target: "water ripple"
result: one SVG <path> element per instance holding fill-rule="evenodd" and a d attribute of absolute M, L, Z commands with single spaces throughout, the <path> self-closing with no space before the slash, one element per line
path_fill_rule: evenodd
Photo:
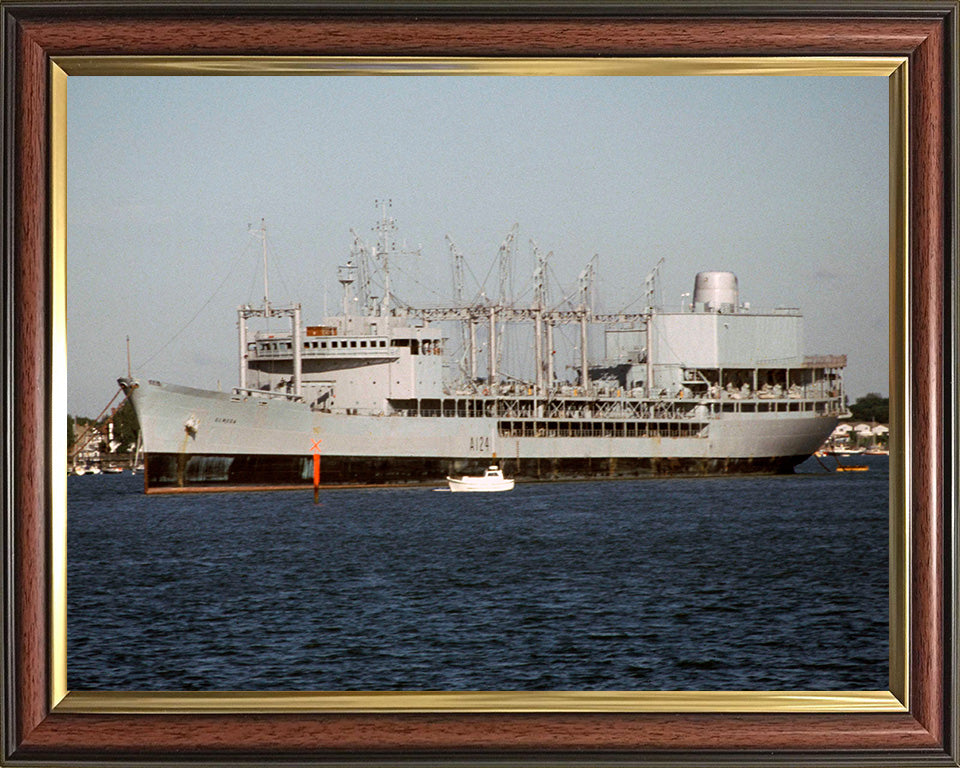
<path fill-rule="evenodd" d="M 887 685 L 887 459 L 870 457 L 870 473 L 522 485 L 509 495 L 434 494 L 429 489 L 328 491 L 316 507 L 309 492 L 143 497 L 139 477 L 86 476 L 68 481 L 68 685 L 75 689 L 180 690 L 396 690 L 885 689 Z"/>

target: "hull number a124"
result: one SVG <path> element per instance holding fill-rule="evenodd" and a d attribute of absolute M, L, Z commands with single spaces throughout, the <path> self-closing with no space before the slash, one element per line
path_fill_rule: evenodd
<path fill-rule="evenodd" d="M 472 452 L 489 453 L 491 449 L 491 440 L 489 436 L 480 436 L 478 437 L 471 437 L 469 443 L 469 450 Z"/>

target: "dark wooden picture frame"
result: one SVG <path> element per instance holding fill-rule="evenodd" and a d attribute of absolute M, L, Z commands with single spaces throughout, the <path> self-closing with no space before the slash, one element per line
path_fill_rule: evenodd
<path fill-rule="evenodd" d="M 956 434 L 956 199 L 957 2 L 666 4 L 527 5 L 441 4 L 422 6 L 230 2 L 2 2 L 4 334 L 4 707 L 2 759 L 6 764 L 192 762 L 436 763 L 587 764 L 794 764 L 958 765 Z M 64 56 L 149 55 L 246 55 L 329 56 L 904 56 L 909 61 L 908 166 L 910 369 L 909 542 L 909 708 L 901 712 L 812 713 L 626 712 L 375 712 L 99 713 L 62 710 L 51 704 L 50 507 L 51 386 L 50 382 L 50 90 L 52 58 Z"/>

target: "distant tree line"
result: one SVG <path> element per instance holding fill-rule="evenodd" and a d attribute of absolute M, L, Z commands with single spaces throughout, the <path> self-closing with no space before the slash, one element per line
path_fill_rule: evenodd
<path fill-rule="evenodd" d="M 139 429 L 139 424 L 134 410 L 129 400 L 124 400 L 122 404 L 114 411 L 112 416 L 114 441 L 119 444 L 119 452 L 126 452 L 132 449 L 136 442 Z M 102 452 L 107 452 L 109 448 L 104 442 L 108 434 L 108 423 L 112 418 L 108 415 L 98 422 L 87 417 L 67 415 L 67 434 L 68 450 L 72 449 L 78 437 L 82 435 L 86 427 L 92 424 L 96 427 L 103 438 L 97 448 Z"/>
<path fill-rule="evenodd" d="M 855 420 L 869 422 L 874 422 L 885 424 L 889 423 L 889 398 L 882 397 L 877 393 L 870 393 L 865 396 L 858 398 L 849 408 Z"/>

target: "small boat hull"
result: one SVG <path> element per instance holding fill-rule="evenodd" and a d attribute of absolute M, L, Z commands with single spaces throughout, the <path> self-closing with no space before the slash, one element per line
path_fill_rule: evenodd
<path fill-rule="evenodd" d="M 515 481 L 512 479 L 504 480 L 493 482 L 486 481 L 482 478 L 475 478 L 467 477 L 458 479 L 448 477 L 447 480 L 451 492 L 489 492 L 508 491 L 514 489 Z"/>
<path fill-rule="evenodd" d="M 451 492 L 489 492 L 508 491 L 514 489 L 515 480 L 504 478 L 502 470 L 497 466 L 490 466 L 482 476 L 463 476 L 459 478 L 447 477 L 447 481 Z"/>

